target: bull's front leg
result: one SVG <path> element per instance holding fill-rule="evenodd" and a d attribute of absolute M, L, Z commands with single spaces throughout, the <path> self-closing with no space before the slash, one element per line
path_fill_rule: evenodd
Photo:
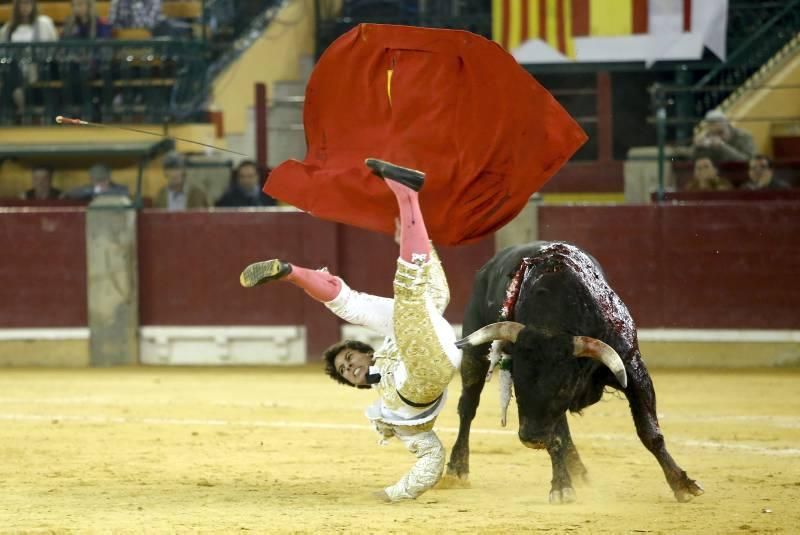
<path fill-rule="evenodd" d="M 480 396 L 486 380 L 486 376 L 489 366 L 489 362 L 486 356 L 489 346 L 485 344 L 474 348 L 465 349 L 461 364 L 462 392 L 458 405 L 458 411 L 460 420 L 458 436 L 452 450 L 446 473 L 439 486 L 440 488 L 468 486 L 469 462 L 469 438 L 471 423 L 475 416 L 480 400 Z"/>
<path fill-rule="evenodd" d="M 664 438 L 658 422 L 656 408 L 656 396 L 650 376 L 643 362 L 639 358 L 634 361 L 637 366 L 632 370 L 628 370 L 630 380 L 625 392 L 628 399 L 638 436 L 647 449 L 656 457 L 676 498 L 680 502 L 690 501 L 693 497 L 703 494 L 704 490 L 698 482 L 689 478 L 686 472 L 682 470 L 667 451 Z"/>
<path fill-rule="evenodd" d="M 552 478 L 549 498 L 550 504 L 567 503 L 575 502 L 576 497 L 575 492 L 572 486 L 572 477 L 580 477 L 584 482 L 588 482 L 588 472 L 583 464 L 572 440 L 565 412 L 558 420 L 555 426 L 552 438 L 547 445 L 547 450 L 550 456 L 552 465 Z"/>
<path fill-rule="evenodd" d="M 562 437 L 562 440 L 565 445 L 565 462 L 569 473 L 573 480 L 577 479 L 584 483 L 589 484 L 589 478 L 588 471 L 583 463 L 572 439 L 567 419 L 567 415 L 565 412 L 556 425 L 556 434 Z"/>

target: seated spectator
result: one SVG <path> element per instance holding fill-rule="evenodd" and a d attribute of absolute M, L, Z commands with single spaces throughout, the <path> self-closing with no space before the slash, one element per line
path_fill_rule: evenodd
<path fill-rule="evenodd" d="M 58 199 L 62 195 L 62 191 L 52 186 L 53 169 L 47 166 L 37 165 L 31 169 L 31 176 L 32 188 L 24 192 L 22 198 L 28 200 L 41 200 Z"/>
<path fill-rule="evenodd" d="M 729 190 L 733 188 L 730 182 L 718 176 L 718 171 L 712 160 L 707 157 L 702 157 L 695 160 L 694 165 L 694 174 L 692 179 L 686 185 L 684 189 L 687 191 L 710 191 Z"/>
<path fill-rule="evenodd" d="M 273 198 L 263 193 L 262 188 L 262 177 L 269 174 L 261 172 L 260 167 L 255 161 L 245 160 L 240 163 L 233 172 L 230 185 L 216 203 L 216 207 L 238 207 L 261 206 L 273 206 L 277 203 Z"/>
<path fill-rule="evenodd" d="M 114 29 L 142 28 L 151 31 L 155 28 L 161 17 L 161 0 L 111 0 L 109 15 L 109 21 Z"/>
<path fill-rule="evenodd" d="M 95 0 L 72 0 L 72 12 L 69 17 L 65 20 L 62 32 L 62 39 L 84 39 L 107 38 L 111 38 L 111 26 L 104 18 L 97 15 Z"/>
<path fill-rule="evenodd" d="M 774 176 L 771 160 L 767 156 L 759 154 L 753 157 L 749 163 L 748 176 L 748 180 L 740 186 L 742 189 L 753 190 L 770 189 L 768 190 L 783 189 L 790 189 L 790 184 Z"/>
<path fill-rule="evenodd" d="M 33 42 L 58 41 L 58 35 L 51 17 L 38 14 L 35 0 L 14 0 L 12 12 L 10 20 L 0 28 L 0 42 Z M 3 85 L 0 97 L 0 109 L 5 106 L 8 101 L 13 100 L 18 113 L 23 113 L 25 106 L 25 94 L 22 88 L 28 84 L 35 83 L 38 79 L 38 72 L 36 64 L 28 62 L 11 69 L 4 80 L 0 81 Z"/>
<path fill-rule="evenodd" d="M 0 42 L 25 42 L 58 41 L 58 35 L 52 19 L 46 15 L 39 15 L 35 0 L 14 0 L 11 18 L 0 30 Z"/>
<path fill-rule="evenodd" d="M 90 201 L 97 196 L 104 195 L 114 195 L 129 196 L 128 186 L 114 183 L 111 176 L 111 170 L 106 164 L 95 164 L 89 170 L 90 184 L 72 189 L 63 194 L 61 198 L 86 201 Z"/>
<path fill-rule="evenodd" d="M 172 152 L 164 156 L 163 167 L 167 183 L 157 194 L 154 204 L 155 208 L 165 208 L 171 211 L 179 211 L 196 208 L 208 208 L 209 204 L 205 192 L 199 188 L 189 185 L 186 180 L 186 169 L 184 157 L 180 153 Z"/>
<path fill-rule="evenodd" d="M 716 110 L 711 110 L 706 114 L 704 123 L 694 139 L 693 155 L 695 159 L 708 157 L 717 162 L 726 161 L 748 161 L 755 153 L 755 145 L 752 135 L 745 131 L 732 126 L 723 112 Z"/>

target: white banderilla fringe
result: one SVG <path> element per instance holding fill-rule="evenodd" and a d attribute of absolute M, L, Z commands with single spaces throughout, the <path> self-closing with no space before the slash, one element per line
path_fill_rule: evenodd
<path fill-rule="evenodd" d="M 499 385 L 499 390 L 501 414 L 501 426 L 506 427 L 507 421 L 507 410 L 513 395 L 513 382 L 511 372 L 502 365 L 499 374 L 500 378 Z M 501 351 L 501 347 L 504 342 L 500 340 L 495 340 L 492 343 L 488 357 L 490 362 L 490 366 L 486 376 L 486 382 L 490 381 L 495 368 L 499 362 L 509 360 L 510 357 Z"/>

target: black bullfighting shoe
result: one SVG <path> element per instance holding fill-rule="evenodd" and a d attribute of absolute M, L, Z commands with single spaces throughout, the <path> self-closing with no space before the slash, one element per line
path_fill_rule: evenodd
<path fill-rule="evenodd" d="M 292 272 L 292 265 L 277 259 L 269 260 L 258 262 L 248 265 L 242 272 L 240 276 L 240 284 L 244 287 L 249 288 L 275 280 L 279 280 Z"/>
<path fill-rule="evenodd" d="M 418 192 L 420 191 L 424 183 L 425 173 L 421 171 L 403 167 L 381 160 L 373 158 L 366 158 L 365 165 L 372 170 L 374 174 L 384 179 L 389 179 L 404 185 Z"/>

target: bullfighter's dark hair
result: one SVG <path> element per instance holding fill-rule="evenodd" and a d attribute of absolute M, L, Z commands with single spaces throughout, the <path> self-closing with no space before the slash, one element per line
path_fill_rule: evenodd
<path fill-rule="evenodd" d="M 365 353 L 373 354 L 374 350 L 370 345 L 356 340 L 345 340 L 332 345 L 326 349 L 323 355 L 325 364 L 325 373 L 333 379 L 341 384 L 363 389 L 371 388 L 371 385 L 355 385 L 350 382 L 341 375 L 336 368 L 334 362 L 336 356 L 344 349 L 349 349 Z"/>

